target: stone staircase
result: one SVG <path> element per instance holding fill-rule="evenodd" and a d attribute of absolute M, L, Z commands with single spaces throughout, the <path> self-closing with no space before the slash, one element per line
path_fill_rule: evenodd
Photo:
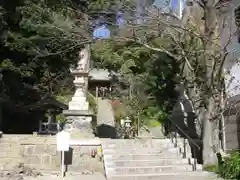
<path fill-rule="evenodd" d="M 156 180 L 161 180 L 159 179 L 168 180 L 193 180 L 209 180 L 218 179 L 216 175 L 203 171 L 201 165 L 197 165 L 197 170 L 193 171 L 193 158 L 182 158 L 182 152 L 181 147 L 174 147 L 173 143 L 168 139 L 140 139 L 136 140 L 132 139 L 113 139 L 111 140 L 105 140 L 102 144 L 103 151 L 104 157 L 104 164 L 105 168 L 106 176 L 108 180 L 149 180 L 147 179 Z"/>

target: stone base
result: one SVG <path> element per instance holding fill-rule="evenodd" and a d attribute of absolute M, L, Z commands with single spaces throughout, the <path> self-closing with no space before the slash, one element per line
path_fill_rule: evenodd
<path fill-rule="evenodd" d="M 91 125 L 92 117 L 90 116 L 68 116 L 67 119 L 66 123 L 64 127 L 64 130 L 70 133 L 72 139 L 76 138 L 94 138 L 95 136 L 93 132 L 92 123 Z"/>

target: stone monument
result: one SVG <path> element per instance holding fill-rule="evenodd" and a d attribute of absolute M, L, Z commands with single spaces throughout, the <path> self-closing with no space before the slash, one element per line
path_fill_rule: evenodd
<path fill-rule="evenodd" d="M 72 68 L 70 69 L 71 73 L 74 77 L 75 92 L 73 96 L 71 101 L 69 103 L 69 108 L 68 110 L 64 110 L 63 113 L 66 117 L 66 122 L 63 129 L 71 134 L 72 137 L 83 138 L 90 138 L 94 137 L 92 125 L 92 115 L 93 115 L 89 110 L 89 104 L 87 100 L 88 82 L 89 65 L 90 61 L 90 47 L 91 46 L 87 45 L 80 51 L 79 56 L 79 60 L 76 68 Z"/>

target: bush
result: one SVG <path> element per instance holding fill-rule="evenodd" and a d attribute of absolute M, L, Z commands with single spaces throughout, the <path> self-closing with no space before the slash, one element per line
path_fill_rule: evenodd
<path fill-rule="evenodd" d="M 218 169 L 218 173 L 222 178 L 229 179 L 233 179 L 240 180 L 240 152 L 236 152 L 225 158 L 224 159 L 223 163 L 219 165 L 220 167 Z"/>
<path fill-rule="evenodd" d="M 89 103 L 89 105 L 91 109 L 92 110 L 94 111 L 92 112 L 96 114 L 97 112 L 97 102 L 96 97 L 89 92 L 88 91 L 87 99 Z"/>
<path fill-rule="evenodd" d="M 216 173 L 219 172 L 217 170 L 217 166 L 215 165 L 205 165 L 203 168 L 204 172 L 205 171 Z"/>
<path fill-rule="evenodd" d="M 65 123 L 66 119 L 64 115 L 62 114 L 58 114 L 56 117 L 56 122 L 60 124 L 61 124 Z"/>

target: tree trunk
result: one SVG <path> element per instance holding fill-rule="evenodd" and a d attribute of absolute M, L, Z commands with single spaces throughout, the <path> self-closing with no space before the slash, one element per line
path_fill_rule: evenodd
<path fill-rule="evenodd" d="M 202 122 L 203 122 L 203 163 L 206 164 L 215 164 L 216 162 L 216 158 L 214 150 L 215 146 L 214 141 L 213 140 L 214 136 L 218 136 L 213 132 L 215 132 L 213 128 L 213 122 L 211 122 L 211 117 L 212 113 L 215 109 L 215 102 L 213 96 L 215 92 L 213 88 L 212 76 L 214 72 L 214 63 L 215 59 L 210 55 L 214 55 L 214 49 L 216 48 L 214 44 L 213 43 L 216 36 L 218 23 L 217 22 L 217 11 L 215 5 L 215 4 L 217 0 L 207 0 L 209 1 L 204 1 L 204 18 L 205 22 L 204 27 L 204 33 L 206 37 L 206 40 L 204 40 L 205 48 L 205 50 L 212 50 L 212 54 L 205 54 L 204 61 L 205 66 L 206 70 L 206 77 L 205 75 L 206 82 L 204 94 L 205 96 L 204 100 L 204 104 L 206 109 L 203 118 L 204 118 Z"/>
<path fill-rule="evenodd" d="M 216 162 L 216 157 L 214 151 L 214 146 L 215 146 L 213 142 L 213 136 L 215 136 L 213 129 L 213 125 L 211 121 L 210 122 L 211 113 L 214 109 L 214 101 L 211 97 L 208 101 L 208 104 L 206 109 L 202 120 L 203 126 L 203 139 L 202 137 L 203 143 L 203 163 L 207 165 L 211 164 L 215 164 Z"/>

